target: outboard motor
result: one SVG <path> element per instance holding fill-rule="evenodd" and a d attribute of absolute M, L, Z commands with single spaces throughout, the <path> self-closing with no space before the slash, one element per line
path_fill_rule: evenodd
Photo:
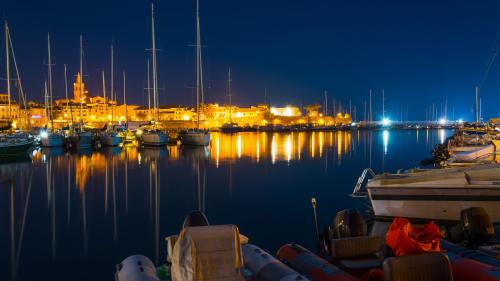
<path fill-rule="evenodd" d="M 346 209 L 337 213 L 334 220 L 332 227 L 334 231 L 335 238 L 342 238 L 362 236 L 367 236 L 367 224 L 365 220 L 362 216 L 357 210 L 351 209 Z"/>
<path fill-rule="evenodd" d="M 134 255 L 127 258 L 117 265 L 117 271 L 115 275 L 116 281 L 160 281 L 160 280 L 157 274 L 156 268 L 152 261 L 148 258 L 142 255 Z"/>
<path fill-rule="evenodd" d="M 209 226 L 209 224 L 208 220 L 203 212 L 199 211 L 193 211 L 187 215 L 183 223 L 183 227 L 182 228 L 184 229 L 188 227 L 199 226 Z"/>
<path fill-rule="evenodd" d="M 471 207 L 461 211 L 461 216 L 459 224 L 452 230 L 452 239 L 456 242 L 460 242 L 467 241 L 473 245 L 480 245 L 485 243 L 489 241 L 493 238 L 494 234 L 494 227 L 489 216 L 483 208 L 479 207 Z"/>

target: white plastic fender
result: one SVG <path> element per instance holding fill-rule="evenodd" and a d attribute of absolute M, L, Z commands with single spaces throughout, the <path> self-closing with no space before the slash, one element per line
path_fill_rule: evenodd
<path fill-rule="evenodd" d="M 134 255 L 128 257 L 119 264 L 118 263 L 117 270 L 115 277 L 116 281 L 160 281 L 159 276 L 158 278 L 156 268 L 154 264 L 150 259 L 145 256 L 141 255 Z"/>

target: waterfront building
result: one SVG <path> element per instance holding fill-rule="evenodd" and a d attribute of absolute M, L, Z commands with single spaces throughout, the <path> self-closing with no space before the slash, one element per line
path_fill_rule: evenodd
<path fill-rule="evenodd" d="M 8 94 L 0 94 L 0 120 L 5 122 L 8 121 L 9 117 L 9 109 L 10 111 L 10 119 L 13 120 L 17 120 L 19 117 L 20 113 L 20 109 L 19 105 L 16 101 L 11 98 L 10 105 L 10 110 L 9 107 L 9 103 Z"/>

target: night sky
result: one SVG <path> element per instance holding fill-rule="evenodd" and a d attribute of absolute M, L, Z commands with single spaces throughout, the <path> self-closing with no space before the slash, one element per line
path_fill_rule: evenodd
<path fill-rule="evenodd" d="M 206 91 L 206 100 L 224 103 L 227 69 L 231 65 L 233 74 L 234 102 L 244 106 L 264 101 L 264 92 L 267 87 L 269 103 L 278 106 L 289 104 L 304 105 L 315 102 L 322 103 L 324 90 L 345 104 L 351 99 L 358 107 L 358 118 L 363 116 L 363 102 L 368 96 L 368 88 L 374 88 L 374 118 L 378 118 L 381 108 L 380 89 L 385 87 L 387 115 L 396 120 L 408 109 L 410 119 L 424 119 L 424 109 L 434 102 L 439 109 L 447 98 L 450 119 L 455 107 L 455 118 L 472 118 L 471 110 L 474 98 L 474 86 L 481 81 L 500 38 L 500 1 L 439 1 L 425 0 L 403 1 L 264 0 L 240 1 L 218 0 L 201 0 L 201 19 Z M 63 97 L 63 65 L 67 63 L 71 81 L 78 68 L 79 40 L 80 33 L 84 35 L 86 83 L 92 95 L 101 95 L 101 70 L 105 69 L 109 85 L 109 50 L 112 37 L 115 43 L 115 84 L 118 91 L 122 90 L 121 71 L 127 71 L 127 98 L 131 103 L 146 104 L 145 94 L 147 49 L 151 46 L 149 1 L 88 0 L 84 1 L 40 0 L 11 1 L 3 0 L 0 5 L 0 11 L 8 20 L 21 74 L 29 99 L 42 100 L 43 82 L 47 74 L 45 63 L 47 58 L 46 40 L 47 32 L 52 33 L 55 97 Z M 160 0 L 156 6 L 157 45 L 159 49 L 159 68 L 160 102 L 164 104 L 192 104 L 195 67 L 193 45 L 195 37 L 195 0 Z M 485 117 L 500 116 L 500 61 L 495 61 L 482 85 L 483 113 Z M 4 41 L 2 36 L 0 76 L 5 77 Z M 1 81 L 0 91 L 5 91 L 5 81 Z"/>

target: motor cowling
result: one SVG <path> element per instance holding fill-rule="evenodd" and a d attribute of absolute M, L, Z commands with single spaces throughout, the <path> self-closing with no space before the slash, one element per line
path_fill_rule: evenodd
<path fill-rule="evenodd" d="M 464 238 L 473 244 L 478 245 L 484 244 L 492 239 L 494 235 L 494 227 L 488 214 L 483 208 L 479 207 L 472 207 L 461 211 L 461 222 L 460 222 L 464 236 Z"/>
<path fill-rule="evenodd" d="M 367 224 L 365 220 L 362 216 L 357 210 L 351 209 L 346 209 L 337 213 L 334 219 L 332 227 L 334 231 L 335 238 L 343 238 L 352 237 L 363 236 L 367 235 Z"/>
<path fill-rule="evenodd" d="M 193 211 L 187 215 L 184 220 L 182 229 L 189 227 L 200 226 L 209 226 L 209 223 L 207 218 L 203 212 L 199 211 Z"/>

